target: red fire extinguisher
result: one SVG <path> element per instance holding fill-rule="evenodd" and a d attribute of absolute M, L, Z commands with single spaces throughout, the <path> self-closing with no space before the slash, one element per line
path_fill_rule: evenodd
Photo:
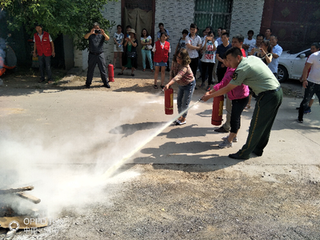
<path fill-rule="evenodd" d="M 211 120 L 212 125 L 216 125 L 217 126 L 221 125 L 222 121 L 223 108 L 224 102 L 224 97 L 222 94 L 221 96 L 215 97 L 214 97 L 213 101 L 212 118 L 212 122 Z"/>
<path fill-rule="evenodd" d="M 114 82 L 114 69 L 112 64 L 109 64 L 108 67 L 108 74 L 109 80 L 110 82 Z"/>
<path fill-rule="evenodd" d="M 173 90 L 174 89 L 170 88 L 166 90 L 165 91 L 165 99 L 164 97 L 165 105 L 165 114 L 168 115 L 172 115 L 173 113 Z"/>

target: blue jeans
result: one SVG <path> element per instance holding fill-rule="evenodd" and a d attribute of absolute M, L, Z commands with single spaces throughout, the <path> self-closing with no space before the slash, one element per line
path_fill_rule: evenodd
<path fill-rule="evenodd" d="M 149 63 L 151 71 L 153 69 L 153 65 L 151 55 L 151 50 L 147 50 L 141 49 L 142 59 L 143 69 L 146 69 L 146 56 L 147 56 Z"/>
<path fill-rule="evenodd" d="M 48 81 L 52 81 L 51 64 L 51 56 L 45 56 L 43 53 L 43 55 L 38 57 L 39 62 L 39 66 L 41 77 L 41 81 L 44 81 L 45 79 L 45 71 L 47 71 L 48 79 Z"/>
<path fill-rule="evenodd" d="M 181 86 L 179 85 L 178 95 L 177 98 L 178 112 L 180 113 L 182 112 L 189 107 L 189 104 L 193 95 L 196 83 L 195 80 L 189 84 L 185 86 Z M 187 112 L 185 112 L 182 116 L 185 118 L 187 116 Z"/>

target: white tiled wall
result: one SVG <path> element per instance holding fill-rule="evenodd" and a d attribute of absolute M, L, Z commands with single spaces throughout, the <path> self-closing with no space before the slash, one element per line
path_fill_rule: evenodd
<path fill-rule="evenodd" d="M 233 0 L 230 31 L 230 37 L 236 34 L 242 34 L 246 39 L 248 30 L 254 30 L 254 37 L 259 34 L 261 23 L 264 4 L 264 0 Z"/>

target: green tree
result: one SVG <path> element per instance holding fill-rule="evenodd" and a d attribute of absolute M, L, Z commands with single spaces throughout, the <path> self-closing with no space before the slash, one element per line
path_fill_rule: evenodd
<path fill-rule="evenodd" d="M 60 34 L 64 34 L 73 37 L 75 46 L 80 50 L 82 50 L 88 47 L 88 41 L 82 37 L 91 30 L 94 22 L 98 22 L 100 26 L 107 33 L 109 28 L 113 26 L 115 23 L 104 18 L 101 12 L 106 4 L 112 0 L 0 0 L 0 10 L 5 12 L 8 17 L 8 28 L 13 31 L 24 27 L 31 37 L 35 31 L 34 26 L 35 23 L 42 24 L 45 31 L 47 31 L 51 34 L 53 38 Z"/>

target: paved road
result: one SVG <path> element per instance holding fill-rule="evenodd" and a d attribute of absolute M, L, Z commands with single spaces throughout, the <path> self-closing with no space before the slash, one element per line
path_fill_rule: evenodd
<path fill-rule="evenodd" d="M 253 109 L 244 112 L 237 142 L 233 148 L 220 150 L 217 146 L 224 134 L 215 133 L 210 121 L 212 102 L 198 104 L 189 111 L 186 125 L 167 127 L 139 151 L 133 150 L 175 116 L 165 116 L 162 93 L 115 92 L 103 89 L 76 90 L 0 88 L 0 185 L 21 184 L 31 183 L 35 185 L 34 194 L 42 199 L 47 208 L 59 215 L 62 225 L 55 224 L 48 230 L 57 228 L 57 233 L 48 235 L 45 229 L 38 231 L 39 239 L 134 239 L 152 238 L 161 239 L 267 239 L 271 236 L 278 239 L 319 239 L 319 218 L 318 185 L 320 181 L 319 130 L 320 109 L 318 104 L 314 104 L 311 114 L 306 115 L 303 124 L 296 123 L 297 107 L 302 99 L 285 98 L 275 122 L 269 143 L 262 157 L 257 157 L 241 162 L 228 158 L 227 154 L 236 152 L 246 140 L 248 128 Z M 102 173 L 113 164 L 133 152 L 126 168 L 139 172 L 133 182 L 127 182 L 126 178 L 109 183 L 107 189 L 93 176 L 87 173 L 97 172 Z M 66 213 L 63 207 L 78 208 L 75 212 Z M 76 213 L 81 207 L 85 206 L 86 213 Z M 201 97 L 196 92 L 193 102 Z M 112 195 L 114 205 L 109 203 Z"/>
<path fill-rule="evenodd" d="M 32 140 L 37 140 L 46 146 L 50 146 L 52 150 L 62 146 L 68 146 L 65 151 L 73 154 L 71 159 L 59 158 L 64 162 L 96 162 L 96 155 L 107 152 L 109 156 L 106 162 L 115 161 L 134 147 L 140 139 L 144 139 L 174 117 L 165 115 L 163 108 L 163 93 L 155 94 L 133 93 L 128 92 L 124 93 L 84 90 L 63 91 L 55 90 L 45 90 L 40 93 L 22 89 L 1 89 L 3 95 L 0 99 L 1 135 L 11 139 L 13 136 L 24 143 L 28 143 Z M 244 112 L 242 119 L 242 126 L 239 132 L 239 142 L 235 144 L 233 148 L 220 150 L 217 146 L 223 134 L 216 134 L 210 122 L 211 103 L 198 103 L 189 113 L 186 125 L 177 127 L 168 127 L 148 144 L 131 161 L 137 163 L 146 163 L 150 162 L 165 163 L 234 164 L 234 161 L 225 157 L 230 153 L 236 152 L 245 142 L 249 124 L 253 109 Z M 247 161 L 247 163 L 262 164 L 318 164 L 318 147 L 320 143 L 319 132 L 319 120 L 320 113 L 318 104 L 314 104 L 312 113 L 307 115 L 303 124 L 296 123 L 297 113 L 295 109 L 302 99 L 285 98 L 274 125 L 270 141 L 266 150 L 264 156 Z M 109 152 L 116 154 L 112 161 Z M 194 95 L 194 102 L 201 96 Z"/>

